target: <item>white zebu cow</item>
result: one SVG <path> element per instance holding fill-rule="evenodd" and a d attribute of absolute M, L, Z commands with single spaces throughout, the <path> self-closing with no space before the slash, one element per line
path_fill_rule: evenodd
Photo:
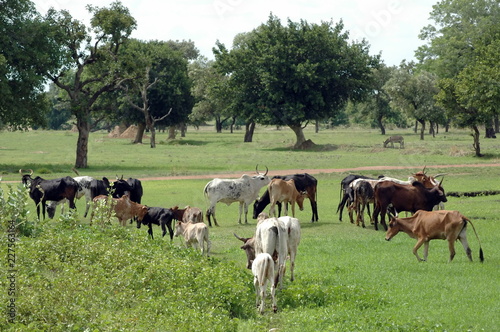
<path fill-rule="evenodd" d="M 288 235 L 287 247 L 288 249 L 288 254 L 290 258 L 291 281 L 294 281 L 294 276 L 295 260 L 297 252 L 301 237 L 301 229 L 299 219 L 287 216 L 284 216 L 277 219 L 283 222 L 285 226 L 285 230 Z"/>
<path fill-rule="evenodd" d="M 252 265 L 252 273 L 254 277 L 254 283 L 256 294 L 256 305 L 259 309 L 259 313 L 263 314 L 264 311 L 266 292 L 268 281 L 269 281 L 271 285 L 271 291 L 273 311 L 276 312 L 277 310 L 277 305 L 276 301 L 274 280 L 273 279 L 275 274 L 274 267 L 274 262 L 271 256 L 267 253 L 259 253 L 256 257 Z M 259 304 L 259 298 L 260 300 L 260 307 Z"/>
<path fill-rule="evenodd" d="M 179 237 L 177 236 L 183 235 L 186 247 L 190 247 L 192 245 L 196 250 L 200 245 L 202 255 L 206 254 L 208 257 L 211 246 L 211 243 L 209 239 L 209 235 L 208 228 L 205 223 L 185 223 L 180 221 L 176 224 L 174 236 Z M 207 245 L 206 252 L 205 249 L 205 241 Z"/>
<path fill-rule="evenodd" d="M 241 223 L 241 217 L 243 206 L 245 213 L 245 223 L 247 223 L 248 205 L 253 203 L 258 198 L 260 189 L 270 183 L 270 179 L 267 176 L 268 171 L 266 166 L 266 173 L 263 174 L 258 172 L 256 167 L 257 175 L 255 176 L 243 175 L 238 179 L 222 179 L 216 178 L 207 183 L 204 189 L 204 193 L 209 201 L 210 205 L 206 212 L 206 215 L 209 225 L 212 226 L 210 216 L 212 215 L 216 226 L 218 226 L 215 214 L 215 209 L 216 203 L 221 202 L 225 203 L 229 205 L 234 202 L 239 202 L 239 218 L 238 223 Z"/>
<path fill-rule="evenodd" d="M 75 196 L 76 199 L 80 199 L 83 196 L 85 196 L 86 202 L 86 207 L 84 217 L 86 217 L 92 201 L 90 186 L 91 181 L 95 179 L 89 176 L 78 176 L 73 178 L 78 184 L 78 190 Z M 50 218 L 54 218 L 56 208 L 58 204 L 63 204 L 68 200 L 64 199 L 60 201 L 50 201 L 47 205 L 47 211 Z"/>
<path fill-rule="evenodd" d="M 288 236 L 284 222 L 275 218 L 269 218 L 258 222 L 257 229 L 256 227 L 254 246 L 255 244 L 255 255 L 265 252 L 271 255 L 275 263 L 275 286 L 282 287 L 283 279 L 285 271 L 285 266 L 288 250 Z"/>

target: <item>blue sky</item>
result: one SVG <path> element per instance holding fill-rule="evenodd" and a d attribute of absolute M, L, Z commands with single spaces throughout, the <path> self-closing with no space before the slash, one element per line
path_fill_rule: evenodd
<path fill-rule="evenodd" d="M 318 23 L 332 20 L 337 23 L 341 18 L 352 39 L 364 38 L 371 44 L 370 53 L 375 54 L 382 52 L 382 58 L 387 65 L 398 65 L 403 59 L 414 60 L 414 51 L 424 42 L 418 39 L 418 34 L 423 27 L 431 23 L 428 19 L 433 6 L 438 0 L 287 0 L 186 0 L 182 1 L 122 0 L 122 4 L 128 8 L 138 24 L 137 30 L 133 32 L 132 37 L 145 40 L 157 39 L 162 40 L 193 40 L 202 55 L 213 59 L 212 50 L 217 39 L 230 48 L 235 35 L 242 32 L 247 32 L 266 22 L 271 12 L 282 20 L 285 25 L 288 18 L 294 21 L 305 20 L 310 23 Z M 34 0 L 38 10 L 44 15 L 49 7 L 68 10 L 73 17 L 88 23 L 89 16 L 85 8 L 88 3 L 101 7 L 110 5 L 110 0 Z"/>

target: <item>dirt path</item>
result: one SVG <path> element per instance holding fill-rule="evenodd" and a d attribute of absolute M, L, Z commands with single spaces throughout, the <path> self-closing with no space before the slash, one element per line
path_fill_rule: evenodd
<path fill-rule="evenodd" d="M 269 171 L 268 175 L 272 176 L 277 175 L 301 173 L 318 174 L 324 173 L 325 174 L 335 173 L 354 172 L 373 170 L 393 170 L 410 169 L 414 171 L 418 169 L 414 167 L 406 166 L 363 166 L 361 167 L 333 169 L 295 169 L 283 170 Z M 140 181 L 157 180 L 171 180 L 194 179 L 232 178 L 236 178 L 241 176 L 241 173 L 227 173 L 225 174 L 213 174 L 191 175 L 170 176 L 141 178 Z M 463 168 L 468 167 L 473 168 L 496 167 L 500 167 L 500 163 L 489 163 L 485 164 L 470 164 L 448 165 L 426 165 L 427 169 L 459 168 Z"/>

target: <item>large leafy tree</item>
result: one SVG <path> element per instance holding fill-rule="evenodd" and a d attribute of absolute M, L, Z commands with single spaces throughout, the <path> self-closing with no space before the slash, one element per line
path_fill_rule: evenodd
<path fill-rule="evenodd" d="M 494 117 L 498 118 L 498 101 L 500 94 L 498 66 L 500 60 L 499 45 L 498 41 L 500 36 L 500 7 L 497 0 L 442 0 L 435 5 L 431 14 L 431 19 L 436 23 L 422 29 L 421 39 L 426 40 L 427 44 L 419 48 L 417 54 L 422 66 L 438 75 L 440 91 L 438 98 L 439 103 L 447 110 L 451 118 L 455 120 L 460 126 L 472 128 L 474 140 L 473 146 L 476 156 L 482 156 L 479 143 L 480 131 L 479 126 L 485 124 L 490 127 Z"/>
<path fill-rule="evenodd" d="M 295 147 L 301 147 L 306 140 L 303 131 L 303 126 L 312 120 L 325 119 L 332 116 L 344 106 L 348 99 L 359 100 L 365 97 L 370 90 L 372 77 L 371 69 L 378 64 L 378 58 L 368 55 L 369 46 L 364 42 L 358 43 L 350 43 L 348 33 L 344 31 L 343 23 L 324 22 L 320 24 L 310 24 L 305 21 L 295 22 L 289 21 L 285 27 L 277 17 L 270 15 L 268 21 L 251 32 L 229 51 L 220 42 L 215 50 L 216 61 L 221 70 L 230 78 L 229 82 L 233 87 L 233 107 L 237 107 L 247 117 L 258 123 L 289 126 L 296 135 Z"/>
<path fill-rule="evenodd" d="M 48 32 L 48 27 L 36 11 L 33 4 L 27 0 L 6 0 L 1 2 L 0 9 L 0 124 L 7 125 L 14 129 L 21 129 L 33 126 L 42 126 L 46 124 L 46 115 L 49 110 L 49 104 L 43 92 L 44 88 L 44 73 L 54 67 L 51 56 L 40 57 L 39 55 L 49 53 L 50 45 L 45 37 Z"/>
<path fill-rule="evenodd" d="M 124 82 L 121 86 L 124 91 L 126 100 L 133 108 L 143 114 L 142 121 L 151 134 L 151 147 L 155 148 L 155 123 L 163 121 L 165 125 L 172 126 L 186 122 L 193 104 L 193 99 L 191 95 L 191 82 L 188 76 L 188 65 L 183 53 L 173 49 L 171 42 L 130 40 L 121 52 L 121 70 L 134 79 Z M 143 130 L 138 133 L 138 138 L 142 138 Z"/>
<path fill-rule="evenodd" d="M 59 54 L 57 70 L 53 70 L 46 73 L 49 78 L 61 89 L 67 93 L 72 114 L 76 117 L 76 124 L 79 133 L 77 143 L 75 168 L 88 168 L 88 143 L 91 126 L 91 119 L 93 114 L 100 110 L 94 106 L 98 98 L 105 93 L 115 90 L 127 78 L 122 77 L 117 65 L 119 49 L 127 39 L 136 26 L 136 22 L 127 9 L 119 2 L 113 2 L 109 8 L 89 6 L 86 7 L 93 15 L 90 29 L 80 22 L 72 18 L 69 12 L 50 9 L 47 14 L 46 21 L 52 28 L 49 39 L 54 47 L 52 54 Z M 70 80 L 63 78 L 67 75 L 72 75 Z"/>
<path fill-rule="evenodd" d="M 431 126 L 439 120 L 442 116 L 442 109 L 436 104 L 435 97 L 439 91 L 437 84 L 435 75 L 425 71 L 416 71 L 414 63 L 407 63 L 403 61 L 399 69 L 395 71 L 385 85 L 384 88 L 388 93 L 391 99 L 391 103 L 397 108 L 404 110 L 410 117 L 416 119 L 417 122 L 421 124 L 420 139 L 423 140 L 425 131 L 426 122 L 430 122 Z"/>

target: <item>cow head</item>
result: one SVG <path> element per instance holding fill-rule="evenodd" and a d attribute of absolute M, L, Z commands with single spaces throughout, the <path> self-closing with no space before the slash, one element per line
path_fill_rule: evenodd
<path fill-rule="evenodd" d="M 244 243 L 244 245 L 240 247 L 243 251 L 244 250 L 247 256 L 247 268 L 251 270 L 253 262 L 254 261 L 256 256 L 255 253 L 254 241 L 254 237 L 248 238 L 242 238 L 233 233 L 233 235 Z"/>
<path fill-rule="evenodd" d="M 143 222 L 142 221 L 147 214 L 148 212 L 148 207 L 144 205 L 141 205 L 137 214 L 137 223 Z M 141 226 L 139 225 L 138 229 Z"/>
<path fill-rule="evenodd" d="M 20 169 L 19 172 L 22 177 L 22 181 L 23 185 L 27 188 L 31 187 L 31 183 L 33 180 L 31 176 L 33 175 L 33 170 L 31 169 L 26 170 Z M 29 174 L 25 174 L 26 171 L 29 171 Z"/>
<path fill-rule="evenodd" d="M 400 232 L 400 225 L 397 218 L 393 216 L 391 216 L 391 220 L 390 220 L 388 229 L 386 233 L 385 240 L 388 241 L 389 241 L 396 235 Z"/>

